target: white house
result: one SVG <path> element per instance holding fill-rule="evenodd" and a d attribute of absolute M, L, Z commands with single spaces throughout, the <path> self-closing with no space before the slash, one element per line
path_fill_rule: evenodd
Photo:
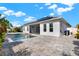
<path fill-rule="evenodd" d="M 51 36 L 58 36 L 58 37 L 62 35 L 64 35 L 64 31 L 66 31 L 68 27 L 71 27 L 71 25 L 67 22 L 63 19 L 65 18 L 59 17 L 54 17 L 48 16 L 43 18 L 42 18 L 37 21 L 28 23 L 23 25 L 22 28 L 22 29 L 24 33 L 28 33 L 37 34 Z"/>
<path fill-rule="evenodd" d="M 76 28 L 70 27 L 72 28 L 67 28 L 67 30 L 69 30 L 71 34 L 69 35 L 75 35 L 77 32 L 77 28 Z"/>

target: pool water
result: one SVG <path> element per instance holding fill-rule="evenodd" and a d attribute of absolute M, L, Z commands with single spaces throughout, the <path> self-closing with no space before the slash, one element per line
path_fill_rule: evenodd
<path fill-rule="evenodd" d="M 27 40 L 35 36 L 24 34 L 8 34 L 7 37 L 9 41 L 10 42 L 23 41 Z"/>

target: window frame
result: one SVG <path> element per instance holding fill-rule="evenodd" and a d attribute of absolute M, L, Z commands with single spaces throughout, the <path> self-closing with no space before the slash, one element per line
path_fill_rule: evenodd
<path fill-rule="evenodd" d="M 46 32 L 47 31 L 46 27 L 47 28 L 46 24 L 43 24 L 43 31 Z"/>
<path fill-rule="evenodd" d="M 49 23 L 49 31 L 52 32 L 53 32 L 53 23 Z M 51 24 L 52 24 L 52 25 L 51 26 Z"/>

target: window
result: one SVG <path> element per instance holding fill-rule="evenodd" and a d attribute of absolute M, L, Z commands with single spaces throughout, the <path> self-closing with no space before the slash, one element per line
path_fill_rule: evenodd
<path fill-rule="evenodd" d="M 46 24 L 44 24 L 44 32 L 46 32 Z"/>
<path fill-rule="evenodd" d="M 50 32 L 53 32 L 53 23 L 51 23 L 50 22 L 49 27 Z"/>

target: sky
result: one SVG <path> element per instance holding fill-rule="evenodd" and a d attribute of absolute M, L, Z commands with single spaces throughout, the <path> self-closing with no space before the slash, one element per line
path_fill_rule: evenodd
<path fill-rule="evenodd" d="M 41 18 L 47 16 L 62 16 L 68 23 L 72 25 L 72 27 L 75 27 L 77 23 L 78 25 L 79 23 L 79 4 L 77 3 L 0 3 L 0 14 L 2 14 L 2 17 L 6 17 L 6 19 L 10 21 L 13 25 L 14 26 L 21 26 L 26 23 L 34 21 L 36 21 Z"/>

